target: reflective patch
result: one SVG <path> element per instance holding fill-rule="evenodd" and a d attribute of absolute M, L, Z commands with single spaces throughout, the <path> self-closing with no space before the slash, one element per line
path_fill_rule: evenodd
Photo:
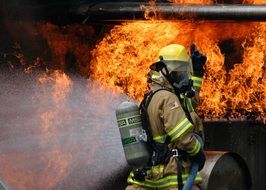
<path fill-rule="evenodd" d="M 177 101 L 173 102 L 168 104 L 168 105 L 171 110 L 179 107 L 179 105 Z"/>

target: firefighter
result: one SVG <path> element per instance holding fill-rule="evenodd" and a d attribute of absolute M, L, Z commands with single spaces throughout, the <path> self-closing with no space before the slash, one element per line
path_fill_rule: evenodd
<path fill-rule="evenodd" d="M 191 56 L 189 57 L 184 46 L 177 44 L 171 44 L 161 49 L 159 53 L 159 60 L 150 66 L 150 70 L 148 74 L 148 83 L 150 90 L 145 96 L 141 104 L 146 111 L 147 123 L 152 141 L 149 148 L 152 153 L 151 160 L 147 167 L 135 169 L 130 174 L 127 181 L 129 183 L 125 190 L 157 189 L 170 190 L 178 190 L 182 189 L 188 177 L 192 163 L 197 163 L 200 171 L 203 167 L 205 162 L 205 156 L 203 151 L 201 142 L 199 136 L 203 137 L 203 127 L 200 119 L 194 111 L 195 107 L 198 102 L 198 93 L 200 89 L 206 58 L 198 51 L 194 45 L 191 46 Z M 197 185 L 203 180 L 197 173 L 192 190 L 199 189 Z"/>

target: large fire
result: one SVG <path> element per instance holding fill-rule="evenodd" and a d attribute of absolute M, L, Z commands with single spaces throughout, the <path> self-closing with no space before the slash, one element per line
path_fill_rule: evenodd
<path fill-rule="evenodd" d="M 60 27 L 47 23 L 40 23 L 36 24 L 36 30 L 31 33 L 38 33 L 45 38 L 50 49 L 53 59 L 52 61 L 58 63 L 61 70 L 67 67 L 67 60 L 72 57 L 72 61 L 76 66 L 78 72 L 87 75 L 92 79 L 140 101 L 147 90 L 146 75 L 151 64 L 157 59 L 157 55 L 160 49 L 165 46 L 172 43 L 179 43 L 184 45 L 189 50 L 190 44 L 195 43 L 201 52 L 203 52 L 207 57 L 206 71 L 201 92 L 201 103 L 196 110 L 200 115 L 206 118 L 222 117 L 237 118 L 244 116 L 259 116 L 262 120 L 266 121 L 266 83 L 265 77 L 266 37 L 266 23 L 250 22 L 237 22 L 229 21 L 225 22 L 219 21 L 215 22 L 199 21 L 170 21 L 151 19 L 152 15 L 157 18 L 155 2 L 151 2 L 152 8 L 143 8 L 151 12 L 146 14 L 150 20 L 125 22 L 115 25 L 101 40 L 94 48 L 92 41 L 94 31 L 88 26 L 74 24 L 62 27 Z M 210 0 L 171 0 L 171 2 L 188 4 L 189 3 L 201 3 L 208 4 L 213 2 Z M 37 66 L 44 62 L 42 58 L 37 57 L 34 61 L 34 66 Z M 23 54 L 17 54 L 17 58 L 21 64 L 25 62 Z M 255 4 L 262 3 L 261 0 L 249 0 L 244 3 L 251 3 Z M 31 67 L 25 71 L 31 71 Z"/>
<path fill-rule="evenodd" d="M 266 117 L 266 82 L 265 78 L 266 74 L 265 68 L 266 50 L 266 23 L 248 23 L 226 22 L 212 22 L 174 21 L 152 20 L 150 21 L 141 21 L 125 22 L 120 25 L 116 25 L 102 40 L 92 52 L 93 59 L 90 64 L 91 77 L 105 85 L 112 87 L 121 92 L 125 92 L 131 97 L 141 100 L 147 88 L 146 79 L 146 74 L 150 66 L 156 59 L 159 49 L 166 45 L 173 43 L 179 43 L 185 45 L 188 50 L 191 43 L 195 43 L 197 46 L 208 58 L 206 67 L 206 71 L 201 92 L 201 103 L 196 111 L 206 118 L 221 117 L 239 117 L 242 115 L 251 115 L 257 112 L 264 121 Z M 231 40 L 232 52 L 223 53 L 221 43 Z M 230 53 L 239 54 L 237 59 L 230 58 Z M 231 68 L 227 68 L 229 63 L 232 64 Z"/>
<path fill-rule="evenodd" d="M 90 27 L 78 24 L 61 27 L 47 23 L 38 23 L 32 34 L 38 33 L 45 38 L 54 62 L 60 65 L 59 69 L 64 70 L 69 56 L 74 57 L 72 61 L 77 67 L 77 72 L 88 76 L 92 79 L 121 93 L 125 93 L 130 97 L 140 101 L 147 89 L 146 75 L 151 64 L 157 60 L 157 54 L 162 47 L 172 43 L 182 43 L 188 50 L 192 42 L 196 44 L 200 51 L 207 55 L 206 71 L 201 92 L 201 102 L 196 111 L 204 118 L 218 118 L 222 117 L 237 118 L 244 116 L 259 116 L 266 124 L 266 23 L 186 21 L 145 20 L 147 21 L 138 21 L 124 22 L 112 28 L 91 51 L 92 47 L 90 40 L 94 37 Z M 22 190 L 28 187 L 23 183 L 34 184 L 39 190 L 41 186 L 51 189 L 57 185 L 59 181 L 65 178 L 76 153 L 69 155 L 63 151 L 57 138 L 61 131 L 53 126 L 63 126 L 60 114 L 64 109 L 68 114 L 67 97 L 72 93 L 71 89 L 74 85 L 70 77 L 61 71 L 55 71 L 39 76 L 37 87 L 43 96 L 36 94 L 37 99 L 32 99 L 40 106 L 36 113 L 40 115 L 40 133 L 44 135 L 38 142 L 41 148 L 50 147 L 50 139 L 55 139 L 53 146 L 41 155 L 41 163 L 48 163 L 43 173 L 32 175 L 29 171 L 24 172 L 23 167 L 19 170 L 12 165 L 11 170 L 7 167 L 2 170 L 6 173 L 5 177 L 14 186 L 18 186 Z M 109 98 L 104 98 L 94 101 L 101 91 L 95 90 L 95 94 L 87 92 L 85 100 L 87 104 L 96 109 L 89 115 L 92 119 L 100 115 L 103 122 L 105 116 L 101 105 L 108 105 Z M 44 65 L 45 61 L 41 56 L 34 58 L 34 64 L 28 67 L 26 57 L 20 52 L 21 46 L 16 43 L 14 49 L 16 50 L 15 55 L 19 63 L 26 66 L 25 72 L 30 72 L 40 65 Z M 10 163 L 28 163 L 28 155 L 19 156 L 15 153 L 10 156 L 2 155 L 0 161 L 6 165 L 11 165 Z M 94 146 L 90 146 L 88 153 L 92 157 L 86 157 L 86 164 L 90 165 L 100 146 L 94 140 Z M 50 105 L 50 102 L 46 103 L 47 97 L 52 99 L 53 109 L 42 108 L 41 105 Z M 195 3 L 191 0 L 172 0 L 177 3 Z M 211 0 L 198 0 L 196 3 L 212 3 Z M 102 129 L 98 127 L 94 134 L 99 137 Z M 16 23 L 19 30 L 26 23 Z M 248 0 L 247 3 L 262 3 L 258 1 Z M 37 183 L 35 178 L 42 179 L 44 175 L 48 175 Z M 47 86 L 51 87 L 51 91 L 46 92 Z M 97 89 L 89 85 L 87 89 Z M 53 174 L 48 174 L 50 170 L 52 168 Z M 17 31 L 14 35 L 22 35 Z M 20 182 L 16 179 L 25 179 Z M 13 63 L 9 65 L 13 68 Z"/>

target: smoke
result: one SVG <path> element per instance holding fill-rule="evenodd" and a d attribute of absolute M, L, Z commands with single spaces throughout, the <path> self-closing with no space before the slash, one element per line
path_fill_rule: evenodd
<path fill-rule="evenodd" d="M 17 71 L 7 72 L 1 69 L 0 74 L 0 81 L 1 85 L 0 92 L 0 121 L 1 125 L 0 130 L 0 177 L 7 186 L 12 190 L 31 190 L 36 189 L 40 190 L 49 189 L 64 190 L 113 189 L 123 189 L 125 182 L 128 169 L 126 164 L 115 117 L 115 110 L 118 104 L 127 99 L 125 95 L 115 93 L 109 89 L 87 79 L 76 76 L 69 76 L 59 71 L 47 73 L 42 72 L 40 73 L 25 74 Z"/>

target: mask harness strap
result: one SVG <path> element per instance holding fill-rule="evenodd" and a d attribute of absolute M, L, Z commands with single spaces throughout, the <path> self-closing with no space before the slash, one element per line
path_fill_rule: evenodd
<path fill-rule="evenodd" d="M 161 72 L 163 75 L 168 81 L 171 84 L 175 91 L 175 93 L 177 96 L 184 112 L 189 121 L 193 124 L 193 121 L 189 112 L 187 106 L 185 99 L 181 97 L 181 94 L 178 88 L 176 87 L 175 87 L 173 79 L 171 79 L 169 72 L 166 66 L 164 67 L 166 72 L 167 73 L 163 72 L 163 68 L 161 71 Z M 178 189 L 181 190 L 182 190 L 184 186 L 183 182 L 182 173 L 183 168 L 182 164 L 182 160 L 183 158 L 182 154 L 180 154 L 178 149 L 174 149 L 172 150 L 173 156 L 176 160 L 177 164 L 177 175 Z"/>
<path fill-rule="evenodd" d="M 165 67 L 164 66 L 166 73 L 161 70 L 161 72 L 163 75 L 168 81 L 172 86 L 174 88 L 175 92 L 175 93 L 177 96 L 181 104 L 183 111 L 184 109 L 185 114 L 189 121 L 193 124 L 193 121 L 187 107 L 187 105 L 184 105 L 184 101 L 185 102 L 183 98 L 181 98 L 181 94 L 179 89 L 176 87 L 175 87 L 173 79 L 171 79 L 169 72 L 166 66 Z"/>
<path fill-rule="evenodd" d="M 163 88 L 159 88 L 159 89 L 152 91 L 144 95 L 144 98 L 139 107 L 140 107 L 141 116 L 143 127 L 147 135 L 147 142 L 149 151 L 152 156 L 150 162 L 149 160 L 148 167 L 153 166 L 159 163 L 164 162 L 162 163 L 169 161 L 168 158 L 168 151 L 163 148 L 158 148 L 156 143 L 153 139 L 152 132 L 151 134 L 149 119 L 147 110 L 153 96 L 153 95 L 159 91 L 163 90 L 167 90 Z M 167 146 L 170 141 L 170 137 L 167 137 L 165 142 L 164 145 Z M 158 155 L 158 151 L 163 155 L 160 156 Z M 169 157 L 170 159 L 170 154 Z"/>
<path fill-rule="evenodd" d="M 145 94 L 144 98 L 140 105 L 140 107 L 142 114 L 141 114 L 143 118 L 141 119 L 145 119 L 145 121 L 146 125 L 143 125 L 143 129 L 145 130 L 148 136 L 148 142 L 150 145 L 150 150 L 148 150 L 152 153 L 154 153 L 153 149 L 154 147 L 153 146 L 154 144 L 151 132 L 149 126 L 149 121 L 147 111 L 147 109 L 152 98 L 155 93 L 161 90 L 166 90 L 170 91 L 167 89 L 161 88 L 154 91 L 148 92 L 150 93 Z M 182 190 L 184 186 L 182 175 L 183 168 L 182 164 L 183 154 L 177 149 L 173 149 L 172 152 L 172 156 L 176 159 L 177 167 L 177 175 L 178 189 Z M 188 115 L 192 123 L 192 121 L 191 117 L 187 108 L 183 103 L 184 103 L 180 95 L 175 93 L 179 99 L 180 102 L 183 109 L 186 114 L 187 117 Z M 152 154 L 153 156 L 149 165 L 154 165 L 159 164 L 154 161 L 154 155 Z M 166 141 L 167 145 L 170 141 L 170 139 L 167 139 Z"/>
<path fill-rule="evenodd" d="M 142 121 L 144 118 L 146 124 L 147 125 L 143 126 L 148 135 L 148 143 L 152 146 L 148 146 L 151 148 L 150 152 L 154 153 L 153 148 L 153 140 L 151 132 L 149 128 L 149 121 L 147 111 L 148 106 L 152 98 L 155 93 L 161 90 L 167 90 L 162 88 L 151 92 L 147 94 L 145 94 L 144 98 L 140 105 L 140 108 L 143 113 L 141 114 L 143 118 L 142 117 Z M 187 105 L 184 105 L 185 103 L 184 99 L 181 97 L 181 93 L 179 89 L 173 84 L 175 84 L 174 80 L 170 77 L 170 74 L 165 64 L 161 64 L 161 68 L 159 69 L 154 69 L 158 71 L 160 70 L 163 75 L 173 87 L 176 95 L 178 98 L 183 110 L 184 110 L 185 114 L 189 121 L 193 124 L 193 122 L 190 114 L 188 110 Z M 177 149 L 173 149 L 172 152 L 172 156 L 176 159 L 177 165 L 177 174 L 178 190 L 182 190 L 184 186 L 183 182 L 182 173 L 183 168 L 182 164 L 183 154 Z M 155 165 L 155 163 L 152 155 L 151 164 L 151 165 Z M 169 141 L 166 143 L 169 143 L 170 139 L 166 140 Z M 163 69 L 163 67 L 165 69 L 165 73 Z"/>

